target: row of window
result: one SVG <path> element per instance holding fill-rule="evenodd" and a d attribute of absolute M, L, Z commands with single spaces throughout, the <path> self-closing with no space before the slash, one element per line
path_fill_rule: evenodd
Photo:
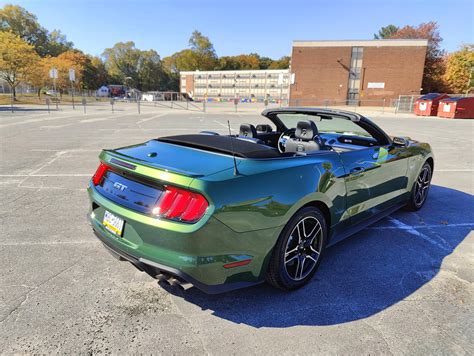
<path fill-rule="evenodd" d="M 266 78 L 264 77 L 271 78 L 278 78 L 280 74 L 210 74 L 208 75 L 197 75 L 196 74 L 195 79 L 206 79 L 211 79 L 230 78 Z M 289 75 L 285 73 L 283 76 L 288 77 Z"/>
<path fill-rule="evenodd" d="M 195 90 L 195 94 L 199 94 L 198 95 L 207 93 L 208 95 L 219 94 L 219 93 L 226 94 L 248 94 L 249 92 L 253 94 L 262 94 L 269 93 L 274 95 L 278 95 L 281 93 L 282 95 L 286 95 L 287 91 L 288 90 L 281 90 L 283 91 L 272 89 L 268 89 L 266 90 L 263 88 L 248 90 L 238 90 L 228 89 L 224 88 L 221 90 L 214 88 L 206 89 L 202 88 L 198 88 Z"/>
<path fill-rule="evenodd" d="M 220 84 L 216 85 L 208 84 L 209 85 L 201 84 L 197 83 L 196 85 L 195 83 L 195 88 L 207 88 L 205 87 L 212 88 L 221 88 L 219 87 L 226 88 L 250 88 L 248 87 L 255 88 L 260 88 L 258 87 L 266 88 L 264 87 L 271 88 L 276 88 L 283 87 L 283 88 L 286 86 L 280 86 L 273 84 L 267 84 L 266 86 L 261 84 L 256 83 L 248 84 L 224 84 L 220 85 Z"/>

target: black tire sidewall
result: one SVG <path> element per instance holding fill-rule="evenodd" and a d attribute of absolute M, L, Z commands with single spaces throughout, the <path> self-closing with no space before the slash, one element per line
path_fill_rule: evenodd
<path fill-rule="evenodd" d="M 412 192 L 411 190 L 410 200 L 407 206 L 409 210 L 416 211 L 422 208 L 426 202 L 427 198 L 428 200 L 429 191 L 431 187 L 432 171 L 431 165 L 427 162 L 425 162 L 420 170 L 420 171 L 416 177 L 414 184 L 413 182 Z M 419 205 L 416 204 L 415 200 L 416 188 L 416 184 L 419 177 L 421 173 L 424 169 L 426 167 L 428 167 L 430 175 L 430 182 L 426 196 L 423 202 Z"/>
<path fill-rule="evenodd" d="M 273 263 L 274 272 L 277 272 L 276 278 L 280 288 L 287 290 L 292 290 L 300 288 L 308 282 L 314 275 L 319 267 L 321 261 L 324 253 L 327 236 L 327 225 L 324 216 L 318 208 L 314 207 L 305 207 L 298 211 L 290 220 L 281 233 L 275 248 L 271 263 Z M 287 243 L 291 233 L 296 225 L 298 224 L 301 219 L 310 216 L 315 217 L 321 225 L 322 229 L 322 246 L 319 258 L 313 270 L 303 279 L 299 281 L 296 281 L 290 278 L 287 273 L 284 264 L 284 257 Z"/>

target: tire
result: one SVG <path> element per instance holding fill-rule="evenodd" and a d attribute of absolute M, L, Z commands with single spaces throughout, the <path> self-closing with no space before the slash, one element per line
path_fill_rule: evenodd
<path fill-rule="evenodd" d="M 428 194 L 430 186 L 432 175 L 432 169 L 429 163 L 425 162 L 418 176 L 413 185 L 410 197 L 405 209 L 411 211 L 417 211 L 422 208 L 426 201 Z"/>
<path fill-rule="evenodd" d="M 320 210 L 314 207 L 305 207 L 300 210 L 292 217 L 283 230 L 280 235 L 273 251 L 269 264 L 266 277 L 266 281 L 273 286 L 286 291 L 294 290 L 302 287 L 313 277 L 317 270 L 321 261 L 324 251 L 327 235 L 327 225 L 324 217 Z"/>

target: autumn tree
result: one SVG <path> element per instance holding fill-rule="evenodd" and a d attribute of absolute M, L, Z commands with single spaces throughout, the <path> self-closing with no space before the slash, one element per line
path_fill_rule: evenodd
<path fill-rule="evenodd" d="M 200 31 L 195 30 L 192 34 L 189 40 L 189 46 L 190 46 L 195 58 L 196 69 L 203 70 L 210 70 L 214 69 L 217 63 L 217 56 L 214 49 L 213 45 L 208 37 L 204 36 Z"/>
<path fill-rule="evenodd" d="M 467 92 L 474 87 L 474 45 L 470 44 L 468 45 L 463 45 L 460 50 L 452 53 L 447 57 L 446 64 L 445 78 L 452 92 L 459 93 L 463 93 Z"/>
<path fill-rule="evenodd" d="M 39 59 L 39 58 L 35 51 L 33 46 L 27 43 L 18 36 L 10 32 L 0 32 L 0 78 L 6 81 L 12 91 L 14 100 L 16 100 L 16 87 L 22 82 L 27 82 L 34 71 Z"/>
<path fill-rule="evenodd" d="M 255 53 L 251 55 L 253 55 L 257 56 L 259 60 L 259 68 L 262 69 L 267 69 L 272 65 L 273 61 L 271 58 L 264 56 L 259 56 L 259 55 Z"/>
<path fill-rule="evenodd" d="M 389 38 L 394 39 L 427 39 L 428 43 L 422 86 L 424 92 L 442 92 L 446 90 L 445 84 L 443 78 L 445 68 L 444 61 L 445 51 L 440 48 L 440 45 L 442 41 L 438 28 L 438 24 L 435 22 L 430 22 L 426 23 L 423 23 L 415 27 L 407 25 L 391 35 Z"/>
<path fill-rule="evenodd" d="M 199 31 L 194 31 L 189 40 L 189 44 L 190 48 L 179 51 L 170 56 L 163 59 L 165 67 L 168 73 L 183 71 L 206 70 L 213 70 L 219 67 L 217 55 L 216 54 L 213 45 L 210 40 Z"/>
<path fill-rule="evenodd" d="M 44 80 L 45 86 L 51 86 L 52 81 L 49 77 L 49 71 L 53 68 L 57 69 L 58 73 L 58 77 L 56 80 L 56 87 L 61 92 L 68 90 L 73 86 L 77 89 L 85 88 L 84 75 L 89 66 L 91 61 L 89 56 L 86 55 L 80 51 L 76 50 L 70 50 L 63 53 L 56 57 L 45 57 L 42 62 Z M 69 77 L 69 70 L 72 69 L 75 71 L 75 80 L 72 84 Z"/>
<path fill-rule="evenodd" d="M 63 52 L 67 51 L 73 47 L 73 43 L 67 40 L 65 35 L 64 35 L 58 30 L 54 30 L 50 32 L 39 24 L 36 16 L 26 10 L 22 7 L 14 5 L 5 5 L 0 11 L 0 31 L 5 31 L 12 32 L 31 45 L 34 46 L 35 51 L 42 57 L 48 56 L 56 56 Z"/>
<path fill-rule="evenodd" d="M 272 63 L 269 67 L 269 69 L 288 69 L 290 64 L 290 57 L 288 56 L 284 56 L 279 59 L 272 62 Z"/>
<path fill-rule="evenodd" d="M 120 42 L 116 44 L 111 48 L 107 48 L 103 54 L 105 66 L 111 78 L 117 82 L 136 87 L 141 90 L 164 90 L 163 85 L 167 80 L 159 54 L 153 50 L 143 51 L 136 48 L 134 42 L 130 42 L 124 43 Z"/>
<path fill-rule="evenodd" d="M 218 59 L 218 64 L 216 69 L 223 70 L 255 70 L 260 69 L 260 60 L 258 55 L 252 54 L 246 55 L 248 54 L 242 54 L 235 56 L 223 56 Z"/>
<path fill-rule="evenodd" d="M 374 39 L 387 39 L 389 38 L 396 33 L 399 29 L 400 28 L 392 24 L 391 24 L 381 28 L 376 35 L 375 33 L 374 35 Z"/>
<path fill-rule="evenodd" d="M 87 59 L 84 65 L 82 76 L 82 85 L 83 89 L 97 89 L 103 85 L 108 84 L 109 80 L 109 76 L 105 64 L 101 58 L 97 57 L 87 56 Z"/>
<path fill-rule="evenodd" d="M 160 56 L 155 50 L 148 50 L 146 51 L 141 51 L 140 61 L 139 62 L 138 69 L 139 89 L 144 91 L 161 90 L 167 89 L 164 86 L 167 80 Z"/>
<path fill-rule="evenodd" d="M 237 59 L 237 57 L 233 56 L 221 56 L 223 57 L 219 57 L 217 66 L 216 67 L 217 70 L 239 70 L 243 68 L 241 68 L 241 64 Z"/>
<path fill-rule="evenodd" d="M 102 55 L 103 56 L 105 65 L 109 74 L 113 80 L 121 84 L 124 83 L 126 78 L 131 78 L 132 85 L 136 85 L 138 82 L 138 64 L 140 56 L 140 50 L 137 49 L 134 42 L 131 41 L 127 42 L 122 42 L 116 43 L 113 47 L 105 49 Z"/>

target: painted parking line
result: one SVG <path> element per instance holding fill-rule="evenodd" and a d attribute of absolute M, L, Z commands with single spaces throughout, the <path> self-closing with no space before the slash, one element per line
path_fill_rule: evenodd
<path fill-rule="evenodd" d="M 137 122 L 138 126 L 139 125 L 142 123 L 150 121 L 164 116 L 169 114 L 169 112 L 163 112 L 165 113 L 158 114 L 151 117 L 150 118 L 142 119 L 138 121 Z"/>
<path fill-rule="evenodd" d="M 57 116 L 51 116 L 44 118 L 38 118 L 36 117 L 22 121 L 17 121 L 10 123 L 4 124 L 0 124 L 0 128 L 4 128 L 9 127 L 20 125 L 45 122 L 57 120 L 73 118 L 77 118 L 79 116 L 78 114 L 74 114 L 68 113 L 69 114 L 65 114 Z M 102 113 L 93 113 L 95 114 L 91 114 L 91 116 L 99 115 Z"/>
<path fill-rule="evenodd" d="M 227 129 L 227 130 L 229 129 L 229 125 L 227 125 L 216 120 L 213 120 L 214 122 Z M 230 130 L 231 128 L 231 131 L 235 131 L 231 126 Z"/>
<path fill-rule="evenodd" d="M 73 152 L 96 152 L 102 150 L 102 148 L 97 148 L 95 149 L 70 149 L 66 150 L 52 149 L 30 149 L 30 151 L 37 152 L 58 152 L 62 151 Z"/>
<path fill-rule="evenodd" d="M 432 237 L 425 234 L 419 231 L 412 225 L 406 224 L 400 220 L 394 218 L 389 216 L 388 219 L 397 229 L 405 231 L 410 234 L 422 239 L 427 242 L 443 251 L 450 252 L 450 247 L 449 243 L 440 236 L 436 234 L 436 237 Z M 455 227 L 452 224 L 451 227 Z"/>
<path fill-rule="evenodd" d="M 91 177 L 91 174 L 0 174 L 0 177 Z"/>
<path fill-rule="evenodd" d="M 464 227 L 473 227 L 474 229 L 474 222 L 470 223 L 466 223 L 444 224 L 436 224 L 414 225 L 407 225 L 403 223 L 396 226 L 379 226 L 369 227 L 365 229 L 367 230 L 408 230 L 428 228 L 429 229 L 435 228 Z M 396 221 L 400 222 L 399 220 Z"/>
<path fill-rule="evenodd" d="M 134 113 L 114 114 L 110 114 L 110 113 L 107 115 L 102 117 L 96 118 L 91 118 L 80 120 L 79 123 L 90 123 L 102 121 L 106 121 L 120 118 L 133 115 L 137 115 Z"/>
<path fill-rule="evenodd" d="M 45 241 L 20 242 L 8 242 L 0 243 L 0 246 L 21 246 L 42 245 L 67 245 L 88 244 L 100 244 L 101 242 L 97 240 L 98 241 L 92 240 L 75 240 L 73 241 L 53 241 L 49 242 Z"/>

